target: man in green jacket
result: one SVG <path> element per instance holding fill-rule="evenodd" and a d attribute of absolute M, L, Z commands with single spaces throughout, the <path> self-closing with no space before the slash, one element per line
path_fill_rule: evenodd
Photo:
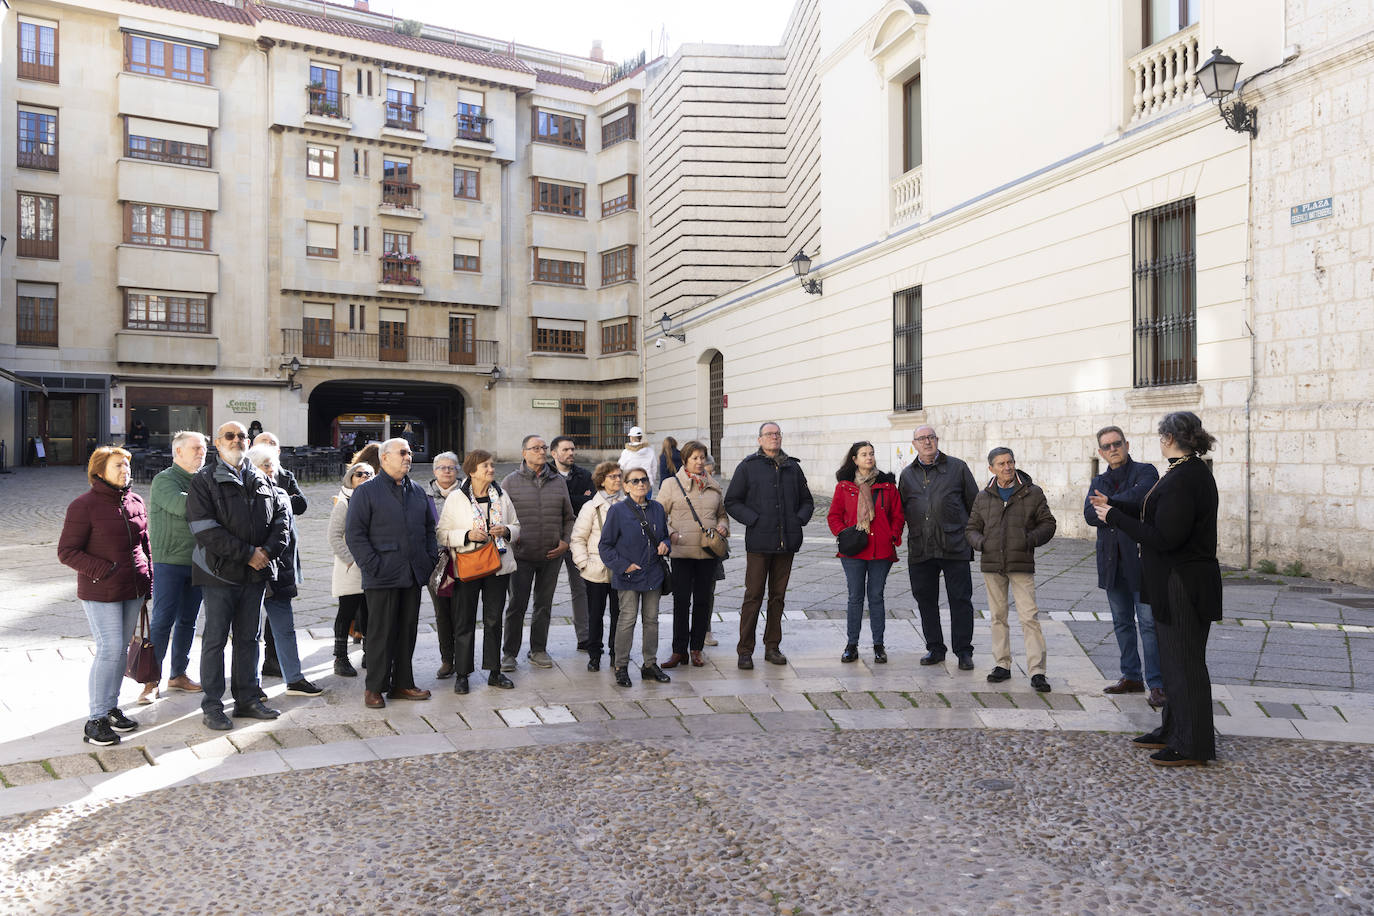
<path fill-rule="evenodd" d="M 192 554 L 195 544 L 186 519 L 187 495 L 192 477 L 203 466 L 207 451 L 207 438 L 198 432 L 180 431 L 172 438 L 173 464 L 153 477 L 149 504 L 149 529 L 154 567 L 153 603 L 151 618 L 151 636 L 160 663 L 171 647 L 171 673 L 167 689 L 192 693 L 201 692 L 201 686 L 187 676 L 186 672 L 202 597 L 200 588 L 191 584 Z M 158 691 L 155 683 L 146 686 L 138 702 L 150 703 Z"/>
<path fill-rule="evenodd" d="M 1034 550 L 1051 540 L 1057 527 L 1042 489 L 1033 484 L 1029 475 L 1016 470 L 1014 455 L 1009 447 L 991 449 L 988 459 L 993 478 L 975 498 L 966 529 L 968 543 L 982 555 L 981 563 L 988 599 L 995 667 L 986 679 L 994 684 L 1010 679 L 1011 652 L 1008 623 L 1008 586 L 1013 592 L 1023 634 L 1032 687 L 1040 693 L 1052 690 L 1046 676 L 1046 645 L 1037 616 L 1034 576 Z"/>

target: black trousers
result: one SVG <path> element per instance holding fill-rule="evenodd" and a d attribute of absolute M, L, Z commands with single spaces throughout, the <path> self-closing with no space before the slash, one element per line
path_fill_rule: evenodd
<path fill-rule="evenodd" d="M 366 666 L 366 689 L 374 693 L 416 687 L 411 664 L 417 636 L 420 586 L 413 585 L 405 588 L 365 589 L 368 617 L 364 655 Z M 388 684 L 388 670 L 391 676 Z"/>
<path fill-rule="evenodd" d="M 365 595 L 363 593 L 339 596 L 339 605 L 333 625 L 333 633 L 336 641 L 342 640 L 347 641 L 350 634 L 350 625 L 356 621 L 359 631 L 366 633 L 367 607 Z"/>
<path fill-rule="evenodd" d="M 689 650 L 700 651 L 704 645 L 705 634 L 710 628 L 716 572 L 719 561 L 713 558 L 675 558 L 671 560 L 673 583 L 673 623 L 672 652 L 685 656 Z"/>
<path fill-rule="evenodd" d="M 938 603 L 940 577 L 943 572 L 949 603 L 951 641 L 954 654 L 960 657 L 972 654 L 973 620 L 972 585 L 970 561 L 942 559 L 936 558 L 908 565 L 910 584 L 918 606 L 927 651 L 943 655 L 948 651 L 944 639 Z"/>
<path fill-rule="evenodd" d="M 455 585 L 454 594 L 447 597 L 439 595 L 430 589 L 435 618 L 435 627 L 438 638 L 441 661 L 450 665 L 453 661 L 452 653 L 455 645 L 455 617 L 457 610 L 457 586 Z"/>
<path fill-rule="evenodd" d="M 1188 601 L 1180 601 L 1176 588 L 1170 588 L 1169 622 L 1165 622 L 1156 611 L 1156 629 L 1163 686 L 1167 696 L 1160 733 L 1163 743 L 1176 752 L 1190 759 L 1209 760 L 1216 758 L 1216 749 L 1210 678 L 1205 657 L 1211 622 L 1198 616 Z"/>
<path fill-rule="evenodd" d="M 456 583 L 452 600 L 455 609 L 452 624 L 453 639 L 449 651 L 458 676 L 467 676 L 474 671 L 474 647 L 478 600 L 481 599 L 484 636 L 483 641 L 483 669 L 496 673 L 500 666 L 504 603 L 510 575 L 490 575 L 480 579 Z M 449 600 L 440 596 L 439 601 Z"/>
<path fill-rule="evenodd" d="M 588 624 L 587 647 L 588 654 L 591 659 L 601 659 L 603 649 L 614 659 L 614 638 L 619 611 L 618 594 L 609 583 L 595 582 L 583 579 L 586 589 L 588 609 Z M 609 606 L 610 629 L 605 629 L 606 615 Z"/>

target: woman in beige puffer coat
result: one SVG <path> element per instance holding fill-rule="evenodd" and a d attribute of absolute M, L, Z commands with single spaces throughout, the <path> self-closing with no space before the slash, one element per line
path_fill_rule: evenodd
<path fill-rule="evenodd" d="M 607 512 L 611 505 L 623 498 L 622 469 L 617 462 L 607 461 L 599 464 L 593 474 L 593 482 L 597 489 L 596 495 L 583 506 L 575 522 L 570 542 L 571 554 L 586 586 L 588 610 L 588 671 L 599 671 L 603 645 L 603 635 L 607 636 L 605 649 L 614 657 L 612 642 L 618 614 L 618 598 L 610 583 L 611 573 L 603 564 L 597 547 Z M 604 630 L 605 616 L 608 603 L 610 614 L 610 630 Z"/>

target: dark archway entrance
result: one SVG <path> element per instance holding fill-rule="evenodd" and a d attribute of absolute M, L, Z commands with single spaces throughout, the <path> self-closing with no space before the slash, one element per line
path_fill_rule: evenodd
<path fill-rule="evenodd" d="M 341 417 L 364 415 L 390 415 L 389 436 L 400 436 L 408 422 L 415 436 L 415 461 L 428 461 L 439 452 L 452 451 L 461 456 L 465 453 L 464 421 L 466 398 L 461 390 L 451 385 L 410 381 L 376 379 L 323 382 L 312 391 L 309 398 L 309 443 L 314 444 L 338 444 L 338 422 Z"/>

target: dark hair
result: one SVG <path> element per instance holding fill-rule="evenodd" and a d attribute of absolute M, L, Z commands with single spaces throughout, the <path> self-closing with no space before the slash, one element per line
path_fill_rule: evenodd
<path fill-rule="evenodd" d="M 1015 457 L 1013 452 L 1010 448 L 1004 447 L 995 447 L 988 454 L 988 466 L 992 467 L 996 458 L 1004 454 L 1011 456 L 1014 463 Z"/>
<path fill-rule="evenodd" d="M 862 440 L 853 443 L 849 448 L 843 463 L 836 473 L 836 478 L 838 482 L 853 481 L 856 475 L 857 469 L 856 457 L 859 450 L 864 447 L 875 448 L 870 441 Z"/>
<path fill-rule="evenodd" d="M 361 462 L 367 464 L 375 469 L 380 468 L 380 443 L 372 442 L 366 445 L 352 456 L 350 464 L 355 464 Z"/>
<path fill-rule="evenodd" d="M 620 465 L 615 461 L 608 460 L 598 464 L 593 471 L 592 478 L 594 485 L 598 490 L 602 489 L 607 476 L 614 471 L 621 470 Z"/>
<path fill-rule="evenodd" d="M 521 443 L 521 450 L 522 452 L 528 448 L 528 444 L 531 440 L 538 439 L 542 439 L 543 437 L 537 434 L 529 434 L 524 436 Z"/>
<path fill-rule="evenodd" d="M 705 444 L 696 440 L 691 440 L 681 447 L 681 459 L 684 467 L 691 456 L 699 451 L 703 453 L 705 457 L 709 459 L 709 452 Z"/>
<path fill-rule="evenodd" d="M 1127 438 L 1126 435 L 1120 427 L 1115 425 L 1109 425 L 1098 430 L 1095 436 L 1095 442 L 1100 448 L 1101 444 L 1101 438 L 1105 435 L 1113 432 L 1120 436 L 1124 442 Z"/>
<path fill-rule="evenodd" d="M 1168 435 L 1172 437 L 1176 445 L 1199 456 L 1204 455 L 1216 445 L 1216 439 L 1203 428 L 1200 418 L 1190 411 L 1178 411 L 1167 414 L 1159 423 L 1158 432 L 1161 436 Z"/>
<path fill-rule="evenodd" d="M 477 467 L 493 458 L 492 453 L 480 449 L 476 449 L 469 452 L 464 459 L 462 467 L 465 473 L 470 477 Z"/>
<path fill-rule="evenodd" d="M 570 436 L 560 435 L 554 438 L 549 444 L 549 451 L 552 452 L 558 448 L 563 441 L 571 442 L 576 445 L 575 441 Z"/>
<path fill-rule="evenodd" d="M 676 473 L 679 469 L 675 464 L 673 457 L 673 451 L 677 449 L 678 443 L 674 437 L 668 436 L 663 439 L 660 455 L 665 459 L 666 465 L 672 473 Z"/>

